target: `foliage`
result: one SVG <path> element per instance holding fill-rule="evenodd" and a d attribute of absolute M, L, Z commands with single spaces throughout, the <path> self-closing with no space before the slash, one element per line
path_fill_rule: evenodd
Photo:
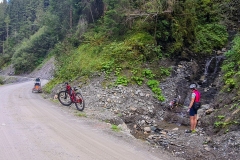
<path fill-rule="evenodd" d="M 86 113 L 81 112 L 77 112 L 76 115 L 80 117 L 87 117 Z"/>
<path fill-rule="evenodd" d="M 220 120 L 221 120 L 225 118 L 225 116 L 224 115 L 220 115 L 216 117 Z"/>
<path fill-rule="evenodd" d="M 156 75 L 152 73 L 153 72 L 149 69 L 144 69 L 143 72 L 143 74 L 146 78 L 151 79 L 155 78 Z"/>
<path fill-rule="evenodd" d="M 226 28 L 222 25 L 216 24 L 207 24 L 205 25 L 198 25 L 196 28 L 196 42 L 193 46 L 193 50 L 196 52 L 206 54 L 211 54 L 214 49 L 217 49 L 224 46 L 226 44 L 228 36 Z"/>
<path fill-rule="evenodd" d="M 132 76 L 131 79 L 139 85 L 142 85 L 144 80 L 144 78 L 136 76 Z"/>
<path fill-rule="evenodd" d="M 233 45 L 231 50 L 230 50 L 225 54 L 227 59 L 224 63 L 222 67 L 222 69 L 224 72 L 224 78 L 223 78 L 225 83 L 225 87 L 224 88 L 230 91 L 231 90 L 235 88 L 238 89 L 240 86 L 240 67 L 240 36 L 236 36 L 233 42 Z"/>
<path fill-rule="evenodd" d="M 0 4 L 1 9 L 0 18 L 0 37 L 6 47 L 0 46 L 0 52 L 4 52 L 0 57 L 0 65 L 3 66 L 12 63 L 16 69 L 16 73 L 29 72 L 42 62 L 49 54 L 56 56 L 57 62 L 55 78 L 46 87 L 46 91 L 50 92 L 55 85 L 66 80 L 75 80 L 82 76 L 89 76 L 95 72 L 103 72 L 108 76 L 113 75 L 117 77 L 116 84 L 121 84 L 125 85 L 133 83 L 140 85 L 147 83 L 160 101 L 164 101 L 159 84 L 155 84 L 154 80 L 159 81 L 164 77 L 170 75 L 171 68 L 159 66 L 158 60 L 170 55 L 174 57 L 188 50 L 188 54 L 196 53 L 196 55 L 203 55 L 211 53 L 213 49 L 218 49 L 224 46 L 227 40 L 227 35 L 226 28 L 220 23 L 222 19 L 221 12 L 227 1 L 224 1 L 224 5 L 220 2 L 205 0 L 197 1 L 193 0 L 177 1 L 177 3 L 170 3 L 174 1 L 160 0 L 135 1 L 121 0 L 105 0 L 101 1 L 85 0 L 80 1 L 76 0 L 48 0 L 43 2 L 42 0 L 12 0 L 7 4 L 5 0 L 4 5 Z M 235 72 L 236 66 L 239 66 L 239 62 L 232 60 L 233 64 L 228 63 L 224 78 L 226 85 L 231 89 L 239 86 L 239 72 Z M 145 67 L 147 63 L 149 67 Z"/>
<path fill-rule="evenodd" d="M 37 65 L 41 64 L 42 61 L 45 57 L 47 53 L 49 48 L 53 47 L 55 40 L 50 36 L 48 35 L 50 34 L 47 29 L 46 27 L 42 27 L 40 30 L 33 35 L 31 36 L 29 40 L 26 40 L 21 43 L 16 50 L 14 54 L 12 59 L 15 70 L 16 73 L 27 72 L 33 70 Z"/>
<path fill-rule="evenodd" d="M 142 60 L 147 61 L 151 60 L 154 57 L 161 55 L 161 50 L 155 45 L 155 41 L 151 35 L 145 32 L 139 32 L 141 33 L 137 33 L 129 35 L 125 42 L 126 45 L 131 46 L 132 50 L 138 53 L 138 54 Z"/>
<path fill-rule="evenodd" d="M 126 0 L 120 0 L 122 1 L 116 0 L 104 0 L 105 3 L 107 7 L 105 8 L 107 8 L 104 14 L 103 21 L 101 22 L 102 26 L 102 32 L 103 32 L 109 36 L 113 36 L 114 35 L 116 36 L 120 34 L 120 33 L 124 33 L 125 29 L 124 24 L 122 23 L 124 18 L 124 14 L 125 8 L 129 6 L 129 2 Z"/>
<path fill-rule="evenodd" d="M 117 125 L 113 124 L 112 123 L 111 128 L 112 130 L 116 132 L 119 132 L 121 130 Z"/>
<path fill-rule="evenodd" d="M 171 68 L 160 67 L 159 71 L 160 69 L 160 75 L 163 76 L 170 76 L 171 73 L 170 72 Z"/>
<path fill-rule="evenodd" d="M 124 76 L 118 76 L 116 81 L 115 84 L 118 85 L 122 85 L 127 86 L 129 82 L 129 80 Z"/>
<path fill-rule="evenodd" d="M 163 96 L 160 88 L 159 87 L 159 82 L 156 80 L 149 80 L 147 83 L 147 85 L 151 88 L 153 92 L 156 96 L 159 101 L 164 101 L 165 100 L 164 96 Z"/>
<path fill-rule="evenodd" d="M 230 125 L 235 125 L 240 124 L 236 121 L 223 122 L 221 121 L 216 121 L 214 124 L 214 126 L 218 128 L 222 128 L 226 127 Z"/>
<path fill-rule="evenodd" d="M 4 83 L 3 79 L 4 78 L 0 77 L 0 85 L 3 85 Z"/>
<path fill-rule="evenodd" d="M 171 26 L 171 30 L 167 30 L 167 28 L 163 28 L 165 32 L 172 33 L 170 34 L 166 34 L 168 39 L 168 43 L 164 49 L 173 56 L 182 52 L 187 48 L 191 51 L 197 53 L 201 55 L 211 54 L 213 50 L 222 47 L 226 44 L 228 36 L 226 27 L 220 24 L 221 18 L 221 11 L 220 7 L 222 4 L 222 2 L 206 1 L 199 1 L 187 0 L 185 1 L 180 1 L 174 5 L 174 13 L 172 17 L 167 19 L 165 18 L 168 22 L 169 26 Z M 164 43 L 163 41 L 160 43 Z"/>

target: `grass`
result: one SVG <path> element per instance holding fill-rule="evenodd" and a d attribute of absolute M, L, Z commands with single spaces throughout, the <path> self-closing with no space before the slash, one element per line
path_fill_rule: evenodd
<path fill-rule="evenodd" d="M 82 81 L 78 78 L 85 76 L 90 77 L 94 73 L 99 72 L 103 72 L 107 75 L 111 74 L 116 76 L 115 85 L 123 85 L 136 84 L 141 85 L 146 82 L 150 79 L 154 79 L 158 80 L 165 76 L 169 76 L 168 68 L 160 67 L 160 69 L 156 69 L 156 66 L 151 66 L 147 69 L 143 67 L 146 62 L 146 56 L 150 57 L 154 60 L 158 59 L 156 54 L 152 54 L 156 51 L 152 50 L 148 50 L 149 44 L 151 47 L 154 43 L 153 37 L 145 33 L 137 35 L 134 34 L 123 41 L 118 41 L 106 42 L 93 45 L 91 41 L 87 43 L 80 45 L 79 47 L 69 51 L 69 53 L 60 54 L 56 59 L 58 61 L 56 74 L 54 79 L 44 86 L 44 92 L 51 93 L 52 89 L 58 84 L 67 81 Z M 160 91 L 156 94 L 156 89 L 158 86 L 153 89 L 155 89 L 156 98 L 161 101 L 165 101 Z M 144 37 L 148 37 L 148 44 L 142 43 L 140 42 L 145 40 Z M 106 81 L 113 81 L 113 79 L 109 79 L 106 77 Z M 162 74 L 159 76 L 154 78 L 155 74 Z M 128 41 L 133 38 L 136 41 Z M 111 84 L 111 82 L 106 82 L 106 84 Z"/>
<path fill-rule="evenodd" d="M 86 113 L 82 112 L 78 112 L 75 114 L 79 117 L 87 117 Z"/>
<path fill-rule="evenodd" d="M 116 132 L 119 132 L 121 129 L 116 125 L 112 124 L 111 127 L 112 130 Z"/>

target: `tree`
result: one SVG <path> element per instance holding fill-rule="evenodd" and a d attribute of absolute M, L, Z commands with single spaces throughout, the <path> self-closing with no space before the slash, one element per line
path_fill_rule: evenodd
<path fill-rule="evenodd" d="M 5 32 L 6 34 L 4 19 L 5 21 L 5 14 L 7 6 L 7 1 L 5 0 L 1 3 L 0 4 L 0 53 L 4 53 L 4 42 L 6 38 Z"/>

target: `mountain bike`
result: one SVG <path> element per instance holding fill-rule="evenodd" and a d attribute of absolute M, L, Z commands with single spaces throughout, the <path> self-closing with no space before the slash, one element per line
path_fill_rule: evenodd
<path fill-rule="evenodd" d="M 80 89 L 76 87 L 74 87 L 72 88 L 68 83 L 68 82 L 65 83 L 66 87 L 66 90 L 60 91 L 58 94 L 58 99 L 61 104 L 65 106 L 69 106 L 73 103 L 74 103 L 77 109 L 77 110 L 82 111 L 83 111 L 85 106 L 85 102 L 81 93 L 76 91 Z"/>

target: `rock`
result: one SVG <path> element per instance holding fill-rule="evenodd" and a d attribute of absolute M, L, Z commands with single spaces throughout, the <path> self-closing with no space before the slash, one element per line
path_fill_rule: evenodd
<path fill-rule="evenodd" d="M 212 141 L 211 137 L 207 137 L 205 141 L 207 143 L 212 142 Z"/>
<path fill-rule="evenodd" d="M 149 127 L 144 127 L 144 131 L 148 133 L 151 132 L 151 128 Z"/>
<path fill-rule="evenodd" d="M 211 108 L 205 111 L 206 115 L 207 115 L 211 114 L 214 110 L 215 109 Z"/>
<path fill-rule="evenodd" d="M 121 130 L 126 131 L 128 131 L 130 134 L 130 131 L 125 123 L 121 123 L 123 124 L 119 124 L 118 126 Z"/>
<path fill-rule="evenodd" d="M 55 100 L 58 99 L 58 95 L 56 94 L 55 94 L 53 99 Z"/>
<path fill-rule="evenodd" d="M 228 50 L 226 48 L 222 48 L 222 52 L 226 52 Z"/>
<path fill-rule="evenodd" d="M 210 106 L 209 104 L 203 104 L 205 105 L 201 105 L 201 109 L 203 109 L 207 110 L 211 107 Z"/>
<path fill-rule="evenodd" d="M 134 112 L 138 109 L 134 107 L 130 107 L 130 109 L 133 113 Z"/>
<path fill-rule="evenodd" d="M 209 146 L 206 146 L 204 149 L 209 152 L 211 150 Z"/>
<path fill-rule="evenodd" d="M 167 132 L 161 131 L 160 134 L 167 135 Z"/>

